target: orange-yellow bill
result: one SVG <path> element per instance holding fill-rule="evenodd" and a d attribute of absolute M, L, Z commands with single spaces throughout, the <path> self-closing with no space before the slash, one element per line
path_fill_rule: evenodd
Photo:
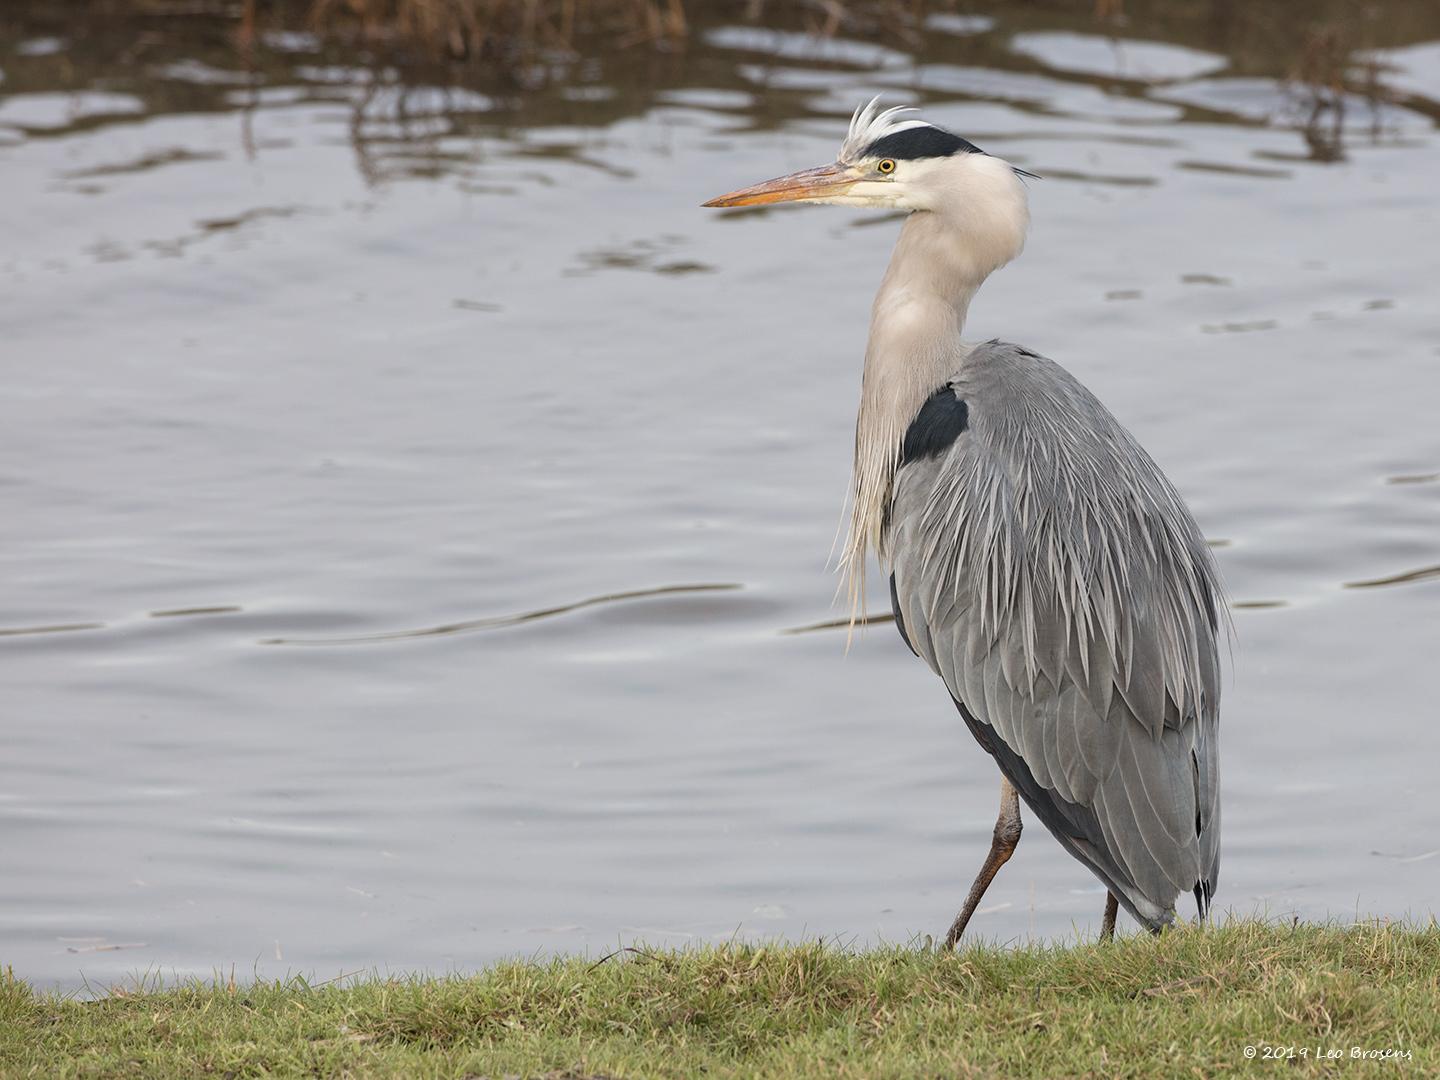
<path fill-rule="evenodd" d="M 850 167 L 835 163 L 798 172 L 725 194 L 701 204 L 706 207 L 730 207 L 753 206 L 835 196 L 843 194 L 860 179 Z"/>

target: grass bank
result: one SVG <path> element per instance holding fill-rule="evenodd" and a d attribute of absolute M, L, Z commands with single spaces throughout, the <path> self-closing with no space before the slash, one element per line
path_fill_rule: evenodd
<path fill-rule="evenodd" d="M 1276 926 L 1248 923 L 1210 931 L 1183 929 L 1160 938 L 1133 937 L 1114 944 L 1007 948 L 975 945 L 952 955 L 901 947 L 862 951 L 812 944 L 761 947 L 740 945 L 676 952 L 624 952 L 608 959 L 504 964 L 469 978 L 358 981 L 352 985 L 193 985 L 79 1001 L 40 996 L 13 978 L 0 980 L 0 1076 L 123 1076 L 668 1077 L 944 1077 L 1440 1075 L 1440 928 Z M 1266 1047 L 1294 1048 L 1288 1060 L 1267 1059 Z M 1400 1057 L 1354 1057 L 1357 1051 Z"/>

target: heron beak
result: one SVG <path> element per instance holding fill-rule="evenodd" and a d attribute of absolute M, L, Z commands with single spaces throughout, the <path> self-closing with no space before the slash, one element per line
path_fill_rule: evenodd
<path fill-rule="evenodd" d="M 722 195 L 703 203 L 704 207 L 737 207 L 831 198 L 843 195 L 862 178 L 858 171 L 849 166 L 835 163 L 794 173 Z"/>

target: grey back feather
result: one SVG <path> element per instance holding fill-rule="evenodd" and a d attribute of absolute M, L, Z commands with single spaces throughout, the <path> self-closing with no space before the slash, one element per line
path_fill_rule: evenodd
<path fill-rule="evenodd" d="M 1021 793 L 1063 842 L 1109 884 L 1133 914 L 1154 926 L 1169 920 L 1178 891 L 1200 888 L 1207 903 L 1219 869 L 1218 719 L 1220 680 L 1217 640 L 1224 620 L 1220 583 L 1210 552 L 1180 497 L 1149 456 L 1093 395 L 1060 367 L 1019 347 L 992 342 L 972 350 L 948 384 L 969 407 L 969 429 L 941 456 L 905 464 L 896 475 L 888 538 L 897 609 L 919 654 L 943 677 L 958 703 L 1004 742 L 1039 794 Z"/>

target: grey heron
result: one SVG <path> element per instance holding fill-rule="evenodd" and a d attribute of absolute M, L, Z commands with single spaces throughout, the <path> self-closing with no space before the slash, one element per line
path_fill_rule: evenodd
<path fill-rule="evenodd" d="M 1000 810 L 988 855 L 945 941 L 952 948 L 1021 835 L 1020 800 L 1108 890 L 1101 935 L 1111 938 L 1118 904 L 1152 932 L 1174 922 L 1177 896 L 1190 891 L 1205 919 L 1218 881 L 1220 822 L 1218 755 L 1219 639 L 1226 614 L 1210 549 L 1178 493 L 1149 455 L 1093 394 L 1063 368 L 1030 350 L 1006 342 L 961 343 L 969 304 L 986 278 L 1022 251 L 1030 217 L 1023 171 L 902 108 L 879 109 L 876 99 L 856 110 L 836 161 L 722 195 L 704 204 L 717 208 L 807 202 L 908 211 L 873 307 L 856 431 L 849 535 L 843 560 L 854 605 L 862 604 L 866 563 L 872 552 L 887 573 L 896 624 L 908 647 L 942 678 L 965 724 L 1002 773 Z"/>

